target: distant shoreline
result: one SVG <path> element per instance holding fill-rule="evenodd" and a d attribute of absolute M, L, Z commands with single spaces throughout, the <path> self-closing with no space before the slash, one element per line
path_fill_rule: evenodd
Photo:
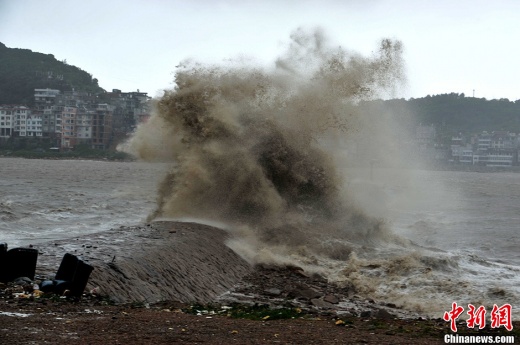
<path fill-rule="evenodd" d="M 49 153 L 22 151 L 22 154 L 17 154 L 16 151 L 11 154 L 5 154 L 5 152 L 0 151 L 0 158 L 12 158 L 35 159 L 58 160 L 89 160 L 104 161 L 127 162 L 131 162 L 139 160 L 123 152 L 107 151 L 100 151 L 102 154 L 93 156 L 88 154 L 84 155 L 76 153 L 72 151 L 63 153 Z M 475 172 L 484 173 L 520 173 L 520 166 L 500 167 L 492 167 L 476 165 L 470 165 L 440 164 L 425 168 L 420 168 L 420 170 L 435 171 Z M 403 166 L 402 169 L 414 169 L 413 167 L 409 167 Z"/>
<path fill-rule="evenodd" d="M 88 160 L 111 161 L 127 161 L 129 162 L 137 160 L 126 153 L 114 151 L 100 151 L 93 154 L 90 152 L 86 153 L 70 151 L 68 152 L 46 152 L 24 151 L 16 151 L 0 150 L 0 158 L 12 158 L 35 159 L 58 160 Z"/>
<path fill-rule="evenodd" d="M 510 172 L 515 173 L 520 173 L 520 166 L 498 167 L 492 167 L 476 165 L 437 165 L 427 170 L 440 171 L 452 171 L 469 172 L 492 173 Z"/>

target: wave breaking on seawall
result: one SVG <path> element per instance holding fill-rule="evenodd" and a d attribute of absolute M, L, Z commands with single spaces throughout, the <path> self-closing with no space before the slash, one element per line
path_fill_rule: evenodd
<path fill-rule="evenodd" d="M 370 157 L 377 157 L 380 165 L 398 167 L 410 153 L 399 149 L 393 144 L 406 139 L 406 130 L 382 109 L 358 106 L 363 102 L 393 96 L 405 85 L 403 47 L 399 41 L 384 38 L 371 56 L 364 56 L 340 47 L 332 47 L 320 30 L 307 32 L 299 29 L 292 34 L 286 53 L 276 60 L 272 68 L 260 67 L 249 61 L 231 61 L 217 65 L 185 61 L 179 65 L 175 75 L 175 86 L 155 102 L 153 114 L 120 149 L 146 161 L 171 162 L 172 167 L 158 186 L 157 207 L 148 220 L 189 219 L 221 224 L 228 234 L 227 246 L 250 264 L 296 265 L 311 273 L 315 273 L 364 297 L 393 303 L 405 309 L 432 314 L 439 313 L 455 299 L 482 304 L 482 291 L 461 283 L 459 272 L 461 259 L 440 251 L 428 251 L 395 234 L 384 218 L 375 216 L 368 206 L 377 203 L 363 187 L 360 194 L 349 188 L 355 168 L 370 166 Z M 515 296 L 503 295 L 501 301 L 515 300 Z M 376 185 L 364 184 L 369 189 Z"/>
<path fill-rule="evenodd" d="M 329 248 L 325 244 L 335 239 L 360 243 L 392 237 L 381 220 L 367 216 L 344 191 L 344 176 L 338 172 L 338 165 L 344 165 L 335 149 L 365 134 L 368 124 L 374 131 L 373 120 L 363 117 L 356 106 L 358 102 L 393 93 L 404 80 L 401 42 L 383 39 L 379 48 L 372 57 L 365 57 L 338 47 L 330 47 L 320 31 L 308 32 L 298 30 L 293 33 L 287 54 L 276 60 L 275 68 L 268 70 L 238 62 L 223 66 L 205 65 L 189 62 L 180 65 L 175 77 L 176 88 L 166 91 L 156 104 L 154 114 L 146 124 L 140 126 L 131 139 L 120 148 L 144 160 L 172 161 L 172 169 L 160 184 L 157 209 L 150 215 L 149 220 L 165 217 L 201 219 L 223 223 L 240 243 L 233 247 L 251 262 L 277 261 L 279 255 L 288 256 L 292 250 L 305 248 L 310 253 L 328 256 L 334 259 L 346 259 L 350 253 L 348 246 Z"/>

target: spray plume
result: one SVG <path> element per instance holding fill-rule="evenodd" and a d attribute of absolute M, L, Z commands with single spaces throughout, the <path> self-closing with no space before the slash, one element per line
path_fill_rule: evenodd
<path fill-rule="evenodd" d="M 330 47 L 319 30 L 312 32 L 297 30 L 292 35 L 287 54 L 276 60 L 275 68 L 269 70 L 237 63 L 224 66 L 208 65 L 186 62 L 179 66 L 175 76 L 175 88 L 166 92 L 157 102 L 155 112 L 150 121 L 140 127 L 123 149 L 145 160 L 167 160 L 175 164 L 160 185 L 157 209 L 150 217 L 196 218 L 221 222 L 256 241 L 256 249 L 263 245 L 304 248 L 312 253 L 325 253 L 331 258 L 345 259 L 350 251 L 344 248 L 332 250 L 329 244 L 336 239 L 354 241 L 371 240 L 385 234 L 383 222 L 365 215 L 342 191 L 343 181 L 334 158 L 334 141 L 358 134 L 365 122 L 356 105 L 362 101 L 393 94 L 404 81 L 401 42 L 388 39 L 381 40 L 378 51 L 368 58 L 338 47 Z"/>

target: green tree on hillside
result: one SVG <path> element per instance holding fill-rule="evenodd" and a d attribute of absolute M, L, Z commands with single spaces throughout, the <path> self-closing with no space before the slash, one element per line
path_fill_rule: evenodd
<path fill-rule="evenodd" d="M 9 48 L 0 42 L 0 104 L 21 104 L 32 105 L 34 101 L 34 89 L 39 88 L 49 88 L 58 89 L 62 91 L 76 90 L 97 93 L 105 91 L 98 84 L 98 80 L 88 73 L 75 66 L 69 65 L 65 61 L 59 61 L 51 54 L 44 54 L 25 49 Z"/>

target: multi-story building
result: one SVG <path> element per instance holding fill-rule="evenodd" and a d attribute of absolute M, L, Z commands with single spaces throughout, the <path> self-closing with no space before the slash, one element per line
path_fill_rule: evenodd
<path fill-rule="evenodd" d="M 75 125 L 76 131 L 76 144 L 83 144 L 90 145 L 92 141 L 92 121 L 96 112 L 95 110 L 90 110 L 84 107 L 78 109 L 76 116 L 76 121 Z"/>
<path fill-rule="evenodd" d="M 27 124 L 28 118 L 31 114 L 31 109 L 25 106 L 14 106 L 12 110 L 12 118 L 14 123 L 13 130 L 13 135 L 20 137 L 27 137 Z"/>
<path fill-rule="evenodd" d="M 435 144 L 436 134 L 436 130 L 434 125 L 433 124 L 429 125 L 421 125 L 423 124 L 419 125 L 415 128 L 415 140 L 418 146 L 423 147 L 433 147 Z"/>
<path fill-rule="evenodd" d="M 493 132 L 493 134 L 491 138 L 491 148 L 494 149 L 512 148 L 515 146 L 516 142 L 516 134 L 507 132 L 508 131 L 501 131 L 497 132 Z"/>
<path fill-rule="evenodd" d="M 13 106 L 3 105 L 4 106 L 0 106 L 0 137 L 4 138 L 8 138 L 12 136 L 13 136 L 14 119 L 13 110 Z"/>
<path fill-rule="evenodd" d="M 42 127 L 42 115 L 38 114 L 31 114 L 33 115 L 28 115 L 26 118 L 26 133 L 27 137 L 41 137 L 43 136 Z"/>
<path fill-rule="evenodd" d="M 60 94 L 60 90 L 52 89 L 46 88 L 48 89 L 35 89 L 35 95 L 34 93 L 36 107 L 38 108 L 45 105 L 52 105 L 56 104 L 56 97 Z"/>
<path fill-rule="evenodd" d="M 493 132 L 489 133 L 485 131 L 472 139 L 472 143 L 465 143 L 462 136 L 454 137 L 452 143 L 452 161 L 464 164 L 483 165 L 493 167 L 509 167 L 518 164 L 519 151 L 520 147 L 517 134 L 501 131 Z"/>
<path fill-rule="evenodd" d="M 141 92 L 138 89 L 137 92 L 130 92 L 126 93 L 114 88 L 112 92 L 106 93 L 107 101 L 114 107 L 113 112 L 113 122 L 114 128 L 116 128 L 120 131 L 125 134 L 132 132 L 139 123 L 146 120 L 149 116 L 150 110 L 149 111 L 150 105 L 149 105 L 151 97 L 147 96 L 147 93 Z"/>
<path fill-rule="evenodd" d="M 61 148 L 66 149 L 73 148 L 76 144 L 76 121 L 77 107 L 69 106 L 64 106 L 62 109 L 61 120 L 60 118 L 61 130 Z"/>
<path fill-rule="evenodd" d="M 480 135 L 478 137 L 478 151 L 483 152 L 487 151 L 491 146 L 491 136 L 485 131 Z"/>
<path fill-rule="evenodd" d="M 96 94 L 85 92 L 81 92 L 73 90 L 71 91 L 65 91 L 60 94 L 56 99 L 56 104 L 64 106 L 77 106 L 75 107 L 85 106 L 91 104 L 95 104 L 99 102 Z"/>
<path fill-rule="evenodd" d="M 4 138 L 17 137 L 42 137 L 42 118 L 40 114 L 33 114 L 31 110 L 27 107 L 22 105 L 4 105 L 0 107 L 0 137 Z"/>
<path fill-rule="evenodd" d="M 508 167 L 516 165 L 517 161 L 515 153 L 515 150 L 511 149 L 493 149 L 488 152 L 487 156 L 487 160 L 485 163 L 486 166 L 499 167 Z"/>
<path fill-rule="evenodd" d="M 112 136 L 112 115 L 113 107 L 108 104 L 98 104 L 95 113 L 93 113 L 92 126 L 92 148 L 99 149 L 106 149 L 110 147 Z"/>
<path fill-rule="evenodd" d="M 51 144 L 65 149 L 72 149 L 79 144 L 88 145 L 93 148 L 106 149 L 115 141 L 125 139 L 129 133 L 133 131 L 138 123 L 147 119 L 149 115 L 149 104 L 150 98 L 147 94 L 139 91 L 126 93 L 114 89 L 112 93 L 100 94 L 94 94 L 83 92 L 54 90 L 56 89 L 35 89 L 34 98 L 34 107 L 30 109 L 24 106 L 11 106 L 5 105 L 0 107 L 0 137 L 7 139 L 13 137 L 37 137 L 49 139 Z"/>
<path fill-rule="evenodd" d="M 37 111 L 42 114 L 42 132 L 44 136 L 49 137 L 56 141 L 57 145 L 63 149 L 67 150 L 72 149 L 78 144 L 85 144 L 95 148 L 107 149 L 110 144 L 112 136 L 112 117 L 111 107 L 107 104 L 99 104 L 98 96 L 94 94 L 84 92 L 72 91 L 59 92 L 59 90 L 45 89 L 35 89 L 35 103 Z"/>
<path fill-rule="evenodd" d="M 451 158 L 448 160 L 451 162 L 456 162 L 458 163 L 462 154 L 463 148 L 465 147 L 466 141 L 464 137 L 463 137 L 461 133 L 457 135 L 452 137 L 451 140 L 450 151 L 451 149 Z"/>
<path fill-rule="evenodd" d="M 42 132 L 41 136 L 45 138 L 50 138 L 54 145 L 59 146 L 61 145 L 61 126 L 62 106 L 58 105 L 57 102 L 61 94 L 60 90 L 52 89 L 46 88 L 48 89 L 35 89 L 35 105 L 33 110 L 33 114 L 40 115 L 42 120 Z"/>
<path fill-rule="evenodd" d="M 467 164 L 473 164 L 473 149 L 470 144 L 466 147 L 463 147 L 460 153 L 459 160 L 460 163 Z"/>

